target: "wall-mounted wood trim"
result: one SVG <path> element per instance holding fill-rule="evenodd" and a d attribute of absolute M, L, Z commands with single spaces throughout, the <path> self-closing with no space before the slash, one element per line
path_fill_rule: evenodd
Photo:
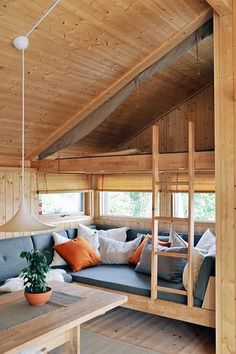
<path fill-rule="evenodd" d="M 57 160 L 45 160 L 32 162 L 32 167 L 37 168 L 40 172 L 80 173 L 96 174 L 113 173 L 130 173 L 151 172 L 152 168 L 152 154 L 142 154 L 144 155 L 121 156 L 105 157 L 83 158 L 61 159 L 59 165 Z M 176 171 L 179 169 L 180 172 L 188 168 L 188 153 L 171 153 L 169 154 L 160 154 L 159 169 L 161 171 Z M 215 165 L 214 156 L 214 152 L 204 151 L 206 152 L 196 152 L 194 157 L 195 159 L 195 170 L 209 170 L 214 171 Z M 58 172 L 58 165 L 60 169 Z"/>

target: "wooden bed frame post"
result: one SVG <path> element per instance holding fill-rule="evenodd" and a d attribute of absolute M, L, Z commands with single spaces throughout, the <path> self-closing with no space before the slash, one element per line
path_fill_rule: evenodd
<path fill-rule="evenodd" d="M 159 148 L 159 127 L 156 125 L 154 125 L 152 131 L 152 246 L 151 269 L 151 297 L 153 300 L 157 299 L 157 288 L 158 260 L 158 256 L 156 251 L 158 234 L 158 220 L 156 219 L 158 206 L 158 192 L 159 188 L 158 184 L 159 176 L 158 162 Z"/>
<path fill-rule="evenodd" d="M 189 121 L 188 128 L 188 181 L 189 185 L 188 192 L 188 293 L 188 297 L 187 302 L 189 307 L 193 307 L 193 264 L 192 260 L 194 244 L 194 123 Z"/>
<path fill-rule="evenodd" d="M 216 351 L 218 354 L 231 353 L 236 353 L 236 306 L 235 302 L 236 294 L 236 239 L 235 220 L 236 212 L 235 207 L 236 197 L 235 193 L 236 177 L 236 105 L 236 14 L 236 4 L 233 0 L 231 3 L 231 13 L 224 16 L 220 16 L 214 13 L 214 68 L 215 78 L 214 82 L 215 86 L 215 148 L 216 168 L 216 232 L 217 236 L 216 279 Z"/>

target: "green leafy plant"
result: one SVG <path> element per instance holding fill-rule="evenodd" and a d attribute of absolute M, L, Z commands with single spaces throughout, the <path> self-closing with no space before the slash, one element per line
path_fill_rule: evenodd
<path fill-rule="evenodd" d="M 25 291 L 28 293 L 44 293 L 48 291 L 46 278 L 46 274 L 49 269 L 45 255 L 37 250 L 31 250 L 30 252 L 24 251 L 20 253 L 20 257 L 27 259 L 28 266 L 21 270 L 21 276 L 24 281 Z"/>

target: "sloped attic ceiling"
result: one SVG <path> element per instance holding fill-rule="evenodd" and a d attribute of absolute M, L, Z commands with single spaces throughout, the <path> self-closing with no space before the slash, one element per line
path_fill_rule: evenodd
<path fill-rule="evenodd" d="M 164 114 L 200 90 L 208 84 L 213 81 L 213 37 L 211 36 L 200 42 L 198 48 L 198 58 L 196 52 L 196 48 L 191 49 L 173 64 L 150 80 L 141 83 L 140 87 L 128 98 L 125 101 L 107 120 L 91 133 L 79 142 L 60 152 L 60 157 L 68 157 L 75 156 L 86 153 L 105 152 L 113 150 L 119 145 L 133 135 L 141 130 L 148 125 L 155 121 Z M 58 153 L 53 156 L 58 158 Z"/>
<path fill-rule="evenodd" d="M 204 0 L 141 0 L 137 1 L 121 0 L 96 0 L 92 1 L 82 0 L 62 0 L 60 4 L 31 36 L 30 47 L 26 53 L 26 156 L 34 157 L 66 130 L 83 118 L 83 112 L 92 110 L 96 102 L 102 98 L 105 92 L 153 52 L 197 19 L 205 20 L 209 18 L 210 8 Z M 106 151 L 111 149 L 144 126 L 160 113 L 200 88 L 212 79 L 212 51 L 210 39 L 201 42 L 200 57 L 200 77 L 196 73 L 196 54 L 192 51 L 179 61 L 149 82 L 141 84 L 139 97 L 136 92 L 97 129 L 77 145 L 64 152 L 68 155 L 74 155 L 80 152 Z M 0 44 L 0 80 L 1 84 L 0 107 L 0 151 L 1 157 L 19 158 L 20 154 L 20 111 L 21 107 L 20 94 L 20 55 L 11 45 L 12 39 L 17 35 L 26 33 L 50 4 L 52 0 L 6 0 L 1 3 L 0 26 L 2 40 Z"/>

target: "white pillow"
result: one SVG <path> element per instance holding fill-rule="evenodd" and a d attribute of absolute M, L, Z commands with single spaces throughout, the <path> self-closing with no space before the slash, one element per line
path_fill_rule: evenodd
<path fill-rule="evenodd" d="M 97 230 L 98 235 L 106 238 L 113 239 L 113 240 L 125 242 L 127 237 L 127 233 L 126 233 L 128 229 L 127 227 L 123 227 L 119 228 L 104 230 Z"/>
<path fill-rule="evenodd" d="M 96 232 L 92 232 L 94 233 L 89 236 L 80 236 L 83 238 L 89 243 L 98 256 L 100 256 L 99 247 L 99 238 L 97 233 Z"/>
<path fill-rule="evenodd" d="M 95 229 L 92 229 L 85 225 L 81 224 L 79 224 L 78 227 L 78 236 L 86 237 L 89 236 L 93 235 L 95 231 Z"/>
<path fill-rule="evenodd" d="M 196 247 L 193 250 L 193 255 L 192 259 L 193 267 L 193 283 L 194 289 L 195 291 L 195 286 L 197 281 L 200 268 L 202 264 L 204 258 L 207 253 L 207 251 L 202 250 Z M 183 271 L 183 284 L 186 290 L 188 289 L 188 264 L 187 262 Z"/>
<path fill-rule="evenodd" d="M 171 242 L 171 247 L 188 247 L 188 243 L 185 241 L 183 239 L 179 234 L 178 236 L 178 233 L 173 230 L 171 230 L 170 233 L 169 242 Z"/>
<path fill-rule="evenodd" d="M 200 239 L 196 246 L 198 248 L 206 251 L 209 253 L 211 253 L 216 251 L 216 239 L 215 235 L 211 232 L 209 228 L 204 232 L 204 233 Z"/>
<path fill-rule="evenodd" d="M 140 245 L 142 238 L 142 236 L 138 237 L 134 240 L 129 242 L 118 241 L 104 237 L 100 236 L 99 238 L 100 248 L 100 252 L 103 264 L 128 264 L 130 259 L 139 245 Z"/>
<path fill-rule="evenodd" d="M 7 279 L 4 285 L 0 286 L 0 293 L 3 292 L 14 292 L 20 290 L 22 290 L 24 287 L 24 283 L 23 279 L 19 276 L 19 277 Z M 63 275 L 66 274 L 66 271 L 61 269 L 50 269 L 48 273 L 47 274 L 47 282 L 52 281 L 58 281 L 65 282 L 64 277 Z"/>
<path fill-rule="evenodd" d="M 52 262 L 50 265 L 51 266 L 60 266 L 67 265 L 66 261 L 54 250 L 54 254 Z M 54 239 L 54 244 L 57 245 L 63 244 L 68 242 L 71 241 L 71 240 L 55 232 L 53 232 L 52 235 Z"/>

